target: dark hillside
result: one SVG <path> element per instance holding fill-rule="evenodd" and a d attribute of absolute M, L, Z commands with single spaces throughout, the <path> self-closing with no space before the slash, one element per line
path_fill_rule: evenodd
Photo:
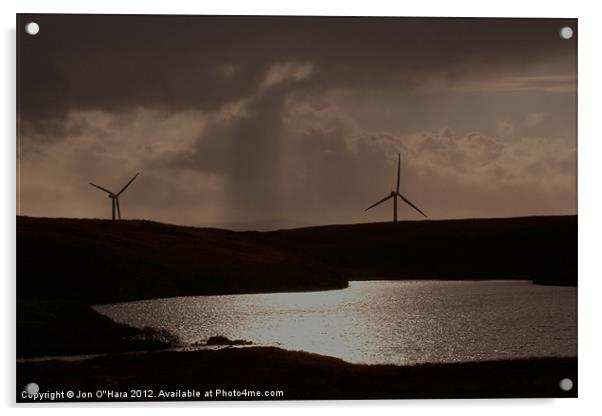
<path fill-rule="evenodd" d="M 379 278 L 394 279 L 434 278 L 439 279 L 490 279 L 494 278 L 515 279 L 530 279 L 540 283 L 577 285 L 577 216 L 550 216 L 546 217 L 536 217 L 398 222 L 315 227 L 254 234 L 258 240 L 280 247 L 289 248 L 319 260 L 339 270 L 350 280 Z"/>
<path fill-rule="evenodd" d="M 335 289 L 345 287 L 351 279 L 480 279 L 503 278 L 532 279 L 539 283 L 577 285 L 577 216 L 572 216 L 401 222 L 326 226 L 267 232 L 236 232 L 225 230 L 176 226 L 140 220 L 121 221 L 17 217 L 17 298 L 76 300 L 82 302 L 99 303 L 172 296 Z"/>
<path fill-rule="evenodd" d="M 225 230 L 184 227 L 145 221 L 122 221 L 30 218 L 19 217 L 17 221 L 17 294 L 19 299 L 34 298 L 71 300 L 93 303 L 98 303 L 150 298 L 215 294 L 332 289 L 345 287 L 348 282 L 330 268 L 294 251 L 259 242 L 240 233 Z"/>

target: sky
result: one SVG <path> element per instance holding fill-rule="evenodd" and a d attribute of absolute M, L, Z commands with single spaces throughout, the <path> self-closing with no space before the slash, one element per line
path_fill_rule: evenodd
<path fill-rule="evenodd" d="M 573 19 L 493 19 L 67 15 L 19 15 L 17 56 L 18 180 L 18 215 L 53 217 L 111 218 L 111 201 L 89 181 L 117 192 L 136 172 L 141 174 L 120 198 L 123 219 L 146 219 L 176 224 L 247 229 L 265 229 L 327 224 L 391 221 L 393 204 L 387 202 L 365 213 L 365 209 L 391 192 L 396 184 L 397 154 L 401 153 L 401 193 L 433 219 L 577 214 L 577 21 Z M 399 206 L 399 220 L 422 220 L 422 216 L 402 202 Z M 33 20 L 41 27 L 36 36 L 25 34 L 21 27 Z M 561 27 L 572 27 L 576 36 L 567 40 L 560 36 Z"/>

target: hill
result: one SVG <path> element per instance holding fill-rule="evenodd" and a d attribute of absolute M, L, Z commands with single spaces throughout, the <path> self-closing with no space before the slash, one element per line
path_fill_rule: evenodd
<path fill-rule="evenodd" d="M 257 240 L 282 248 L 288 248 L 327 264 L 337 270 L 350 280 L 363 280 L 377 278 L 397 280 L 402 279 L 526 279 L 545 284 L 577 285 L 577 246 L 578 229 L 577 216 L 543 216 L 534 217 L 446 220 L 323 226 L 253 234 Z"/>
<path fill-rule="evenodd" d="M 338 225 L 263 232 L 236 232 L 227 230 L 178 226 L 140 220 L 117 221 L 84 219 L 17 218 L 17 298 L 22 299 L 66 300 L 92 303 L 101 303 L 160 297 L 263 292 L 340 289 L 353 279 L 532 279 L 539 283 L 577 285 L 577 216 L 558 216 L 497 219 L 481 219 Z"/>

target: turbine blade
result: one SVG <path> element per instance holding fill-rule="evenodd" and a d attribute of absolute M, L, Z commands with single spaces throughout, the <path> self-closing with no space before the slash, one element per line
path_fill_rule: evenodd
<path fill-rule="evenodd" d="M 113 195 L 112 191 L 109 190 L 98 185 L 91 183 L 89 183 L 90 185 L 99 189 L 111 195 Z"/>
<path fill-rule="evenodd" d="M 420 213 L 426 218 L 428 218 L 426 214 L 417 207 L 411 202 L 398 192 L 397 195 L 404 201 Z"/>
<path fill-rule="evenodd" d="M 398 162 L 397 177 L 397 181 L 396 192 L 399 193 L 400 183 L 400 151 L 398 154 Z"/>
<path fill-rule="evenodd" d="M 372 208 L 384 202 L 393 197 L 393 195 L 388 195 L 388 196 L 384 198 L 372 205 L 366 209 L 364 210 L 367 211 Z"/>
<path fill-rule="evenodd" d="M 125 191 L 128 187 L 136 178 L 139 174 L 138 172 L 117 194 L 116 195 L 118 196 Z"/>

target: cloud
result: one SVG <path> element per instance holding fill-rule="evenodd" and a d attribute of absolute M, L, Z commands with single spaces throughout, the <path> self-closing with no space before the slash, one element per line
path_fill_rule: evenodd
<path fill-rule="evenodd" d="M 524 89 L 574 91 L 576 40 L 563 40 L 556 36 L 558 27 L 569 25 L 576 27 L 576 20 L 542 19 L 316 18 L 302 17 L 37 15 L 28 15 L 27 19 L 35 19 L 46 29 L 43 37 L 19 36 L 19 115 L 33 123 L 55 118 L 59 119 L 71 110 L 99 110 L 112 112 L 141 107 L 175 112 L 189 110 L 214 111 L 226 103 L 250 96 L 262 83 L 273 84 L 288 79 L 313 79 L 303 87 L 318 90 L 366 86 L 383 89 L 412 90 L 436 80 L 446 86 L 456 85 L 465 90 L 472 88 L 489 90 Z M 533 74 L 534 65 L 541 69 Z"/>
<path fill-rule="evenodd" d="M 74 130 L 70 135 L 52 143 L 41 143 L 31 140 L 23 140 L 19 164 L 19 199 L 21 212 L 26 215 L 88 217 L 106 217 L 108 204 L 104 195 L 89 186 L 87 182 L 94 182 L 110 189 L 119 189 L 135 172 L 141 172 L 140 176 L 124 196 L 122 203 L 125 218 L 160 218 L 166 221 L 177 222 L 178 217 L 199 221 L 197 215 L 210 219 L 219 219 L 219 206 L 203 204 L 206 199 L 220 201 L 223 177 L 213 173 L 187 169 L 165 169 L 161 162 L 166 157 L 183 152 L 193 144 L 209 118 L 200 113 L 190 111 L 174 114 L 167 114 L 152 110 L 140 109 L 126 113 L 112 113 L 96 111 L 70 112 L 67 117 L 67 124 L 86 125 L 86 129 Z M 170 212 L 167 216 L 161 216 L 160 212 Z"/>
<path fill-rule="evenodd" d="M 385 195 L 393 187 L 395 156 L 399 150 L 402 154 L 402 187 L 435 216 L 478 216 L 485 205 L 489 214 L 516 215 L 520 213 L 571 212 L 576 209 L 576 142 L 563 138 L 522 136 L 491 136 L 475 133 L 457 136 L 450 127 L 442 127 L 439 133 L 424 131 L 407 134 L 367 131 L 353 123 L 345 123 L 346 118 L 334 102 L 327 106 L 321 101 L 313 112 L 308 102 L 299 102 L 297 106 L 289 102 L 289 111 L 295 114 L 295 137 L 290 141 L 298 143 L 295 151 L 302 160 L 297 161 L 297 170 L 305 175 L 299 186 L 306 195 L 318 195 L 320 201 L 347 201 L 355 208 L 381 193 Z M 500 195 L 514 203 L 495 206 L 494 201 L 499 201 Z M 307 124 L 304 130 L 299 124 L 301 119 Z M 306 183 L 311 183 L 311 189 L 302 187 Z"/>
<path fill-rule="evenodd" d="M 562 74 L 558 75 L 539 75 L 517 76 L 505 76 L 497 78 L 481 80 L 463 80 L 454 84 L 451 88 L 457 91 L 474 92 L 501 92 L 524 91 L 533 91 L 563 93 L 572 93 L 576 92 L 577 86 L 577 81 L 576 74 Z"/>
<path fill-rule="evenodd" d="M 455 135 L 454 134 L 453 130 L 449 127 L 446 127 L 442 129 L 440 133 L 440 136 L 445 138 L 448 139 L 453 139 Z"/>
<path fill-rule="evenodd" d="M 289 63 L 281 63 L 272 65 L 268 70 L 263 83 L 264 88 L 276 85 L 288 80 L 297 81 L 305 79 L 309 77 L 313 70 L 313 65 L 309 63 L 298 64 L 300 63 L 287 62 Z"/>
<path fill-rule="evenodd" d="M 401 139 L 414 155 L 409 163 L 420 172 L 431 171 L 432 174 L 454 178 L 459 186 L 467 185 L 480 187 L 484 190 L 507 189 L 513 187 L 533 186 L 535 188 L 543 188 L 570 191 L 576 176 L 576 148 L 564 140 L 533 137 L 507 138 L 489 137 L 474 133 L 455 139 L 430 134 L 425 132 Z"/>
<path fill-rule="evenodd" d="M 403 134 L 365 129 L 327 96 L 301 95 L 285 84 L 279 84 L 248 99 L 233 103 L 211 113 L 185 112 L 174 114 L 142 109 L 125 114 L 100 112 L 71 112 L 69 119 L 88 128 L 50 146 L 30 142 L 26 158 L 21 161 L 21 209 L 28 215 L 106 216 L 105 200 L 86 184 L 92 180 L 110 188 L 119 186 L 135 172 L 142 171 L 141 175 L 124 200 L 124 216 L 148 218 L 169 222 L 203 225 L 250 222 L 271 219 L 287 219 L 308 224 L 387 220 L 391 210 L 378 210 L 368 216 L 362 212 L 367 203 L 383 196 L 394 187 L 396 154 L 402 152 L 402 193 L 434 218 L 442 218 L 575 212 L 576 144 L 563 138 L 523 136 L 519 129 L 513 136 L 456 133 L 449 126 Z M 401 218 L 413 218 L 411 212 L 401 210 Z"/>
<path fill-rule="evenodd" d="M 397 152 L 402 152 L 402 188 L 405 195 L 433 218 L 576 213 L 576 148 L 574 104 L 575 42 L 549 38 L 548 33 L 564 20 L 366 19 L 336 19 L 212 17 L 113 17 L 108 20 L 97 17 L 40 16 L 42 25 L 52 31 L 53 37 L 21 38 L 19 127 L 21 149 L 20 172 L 20 212 L 30 215 L 105 216 L 108 204 L 86 183 L 91 180 L 117 188 L 135 172 L 143 172 L 123 202 L 124 215 L 177 223 L 203 225 L 283 219 L 307 224 L 388 220 L 391 210 L 376 209 L 365 215 L 362 209 L 394 188 Z M 170 37 L 156 29 L 158 20 L 170 28 Z M 414 212 L 401 209 L 401 217 L 412 219 Z"/>
<path fill-rule="evenodd" d="M 500 137 L 509 137 L 514 135 L 514 131 L 515 129 L 513 124 L 505 120 L 500 120 L 497 124 L 497 132 Z"/>
<path fill-rule="evenodd" d="M 530 127 L 534 127 L 539 125 L 543 123 L 546 120 L 547 116 L 545 113 L 533 113 L 528 115 L 525 121 L 525 124 Z"/>

